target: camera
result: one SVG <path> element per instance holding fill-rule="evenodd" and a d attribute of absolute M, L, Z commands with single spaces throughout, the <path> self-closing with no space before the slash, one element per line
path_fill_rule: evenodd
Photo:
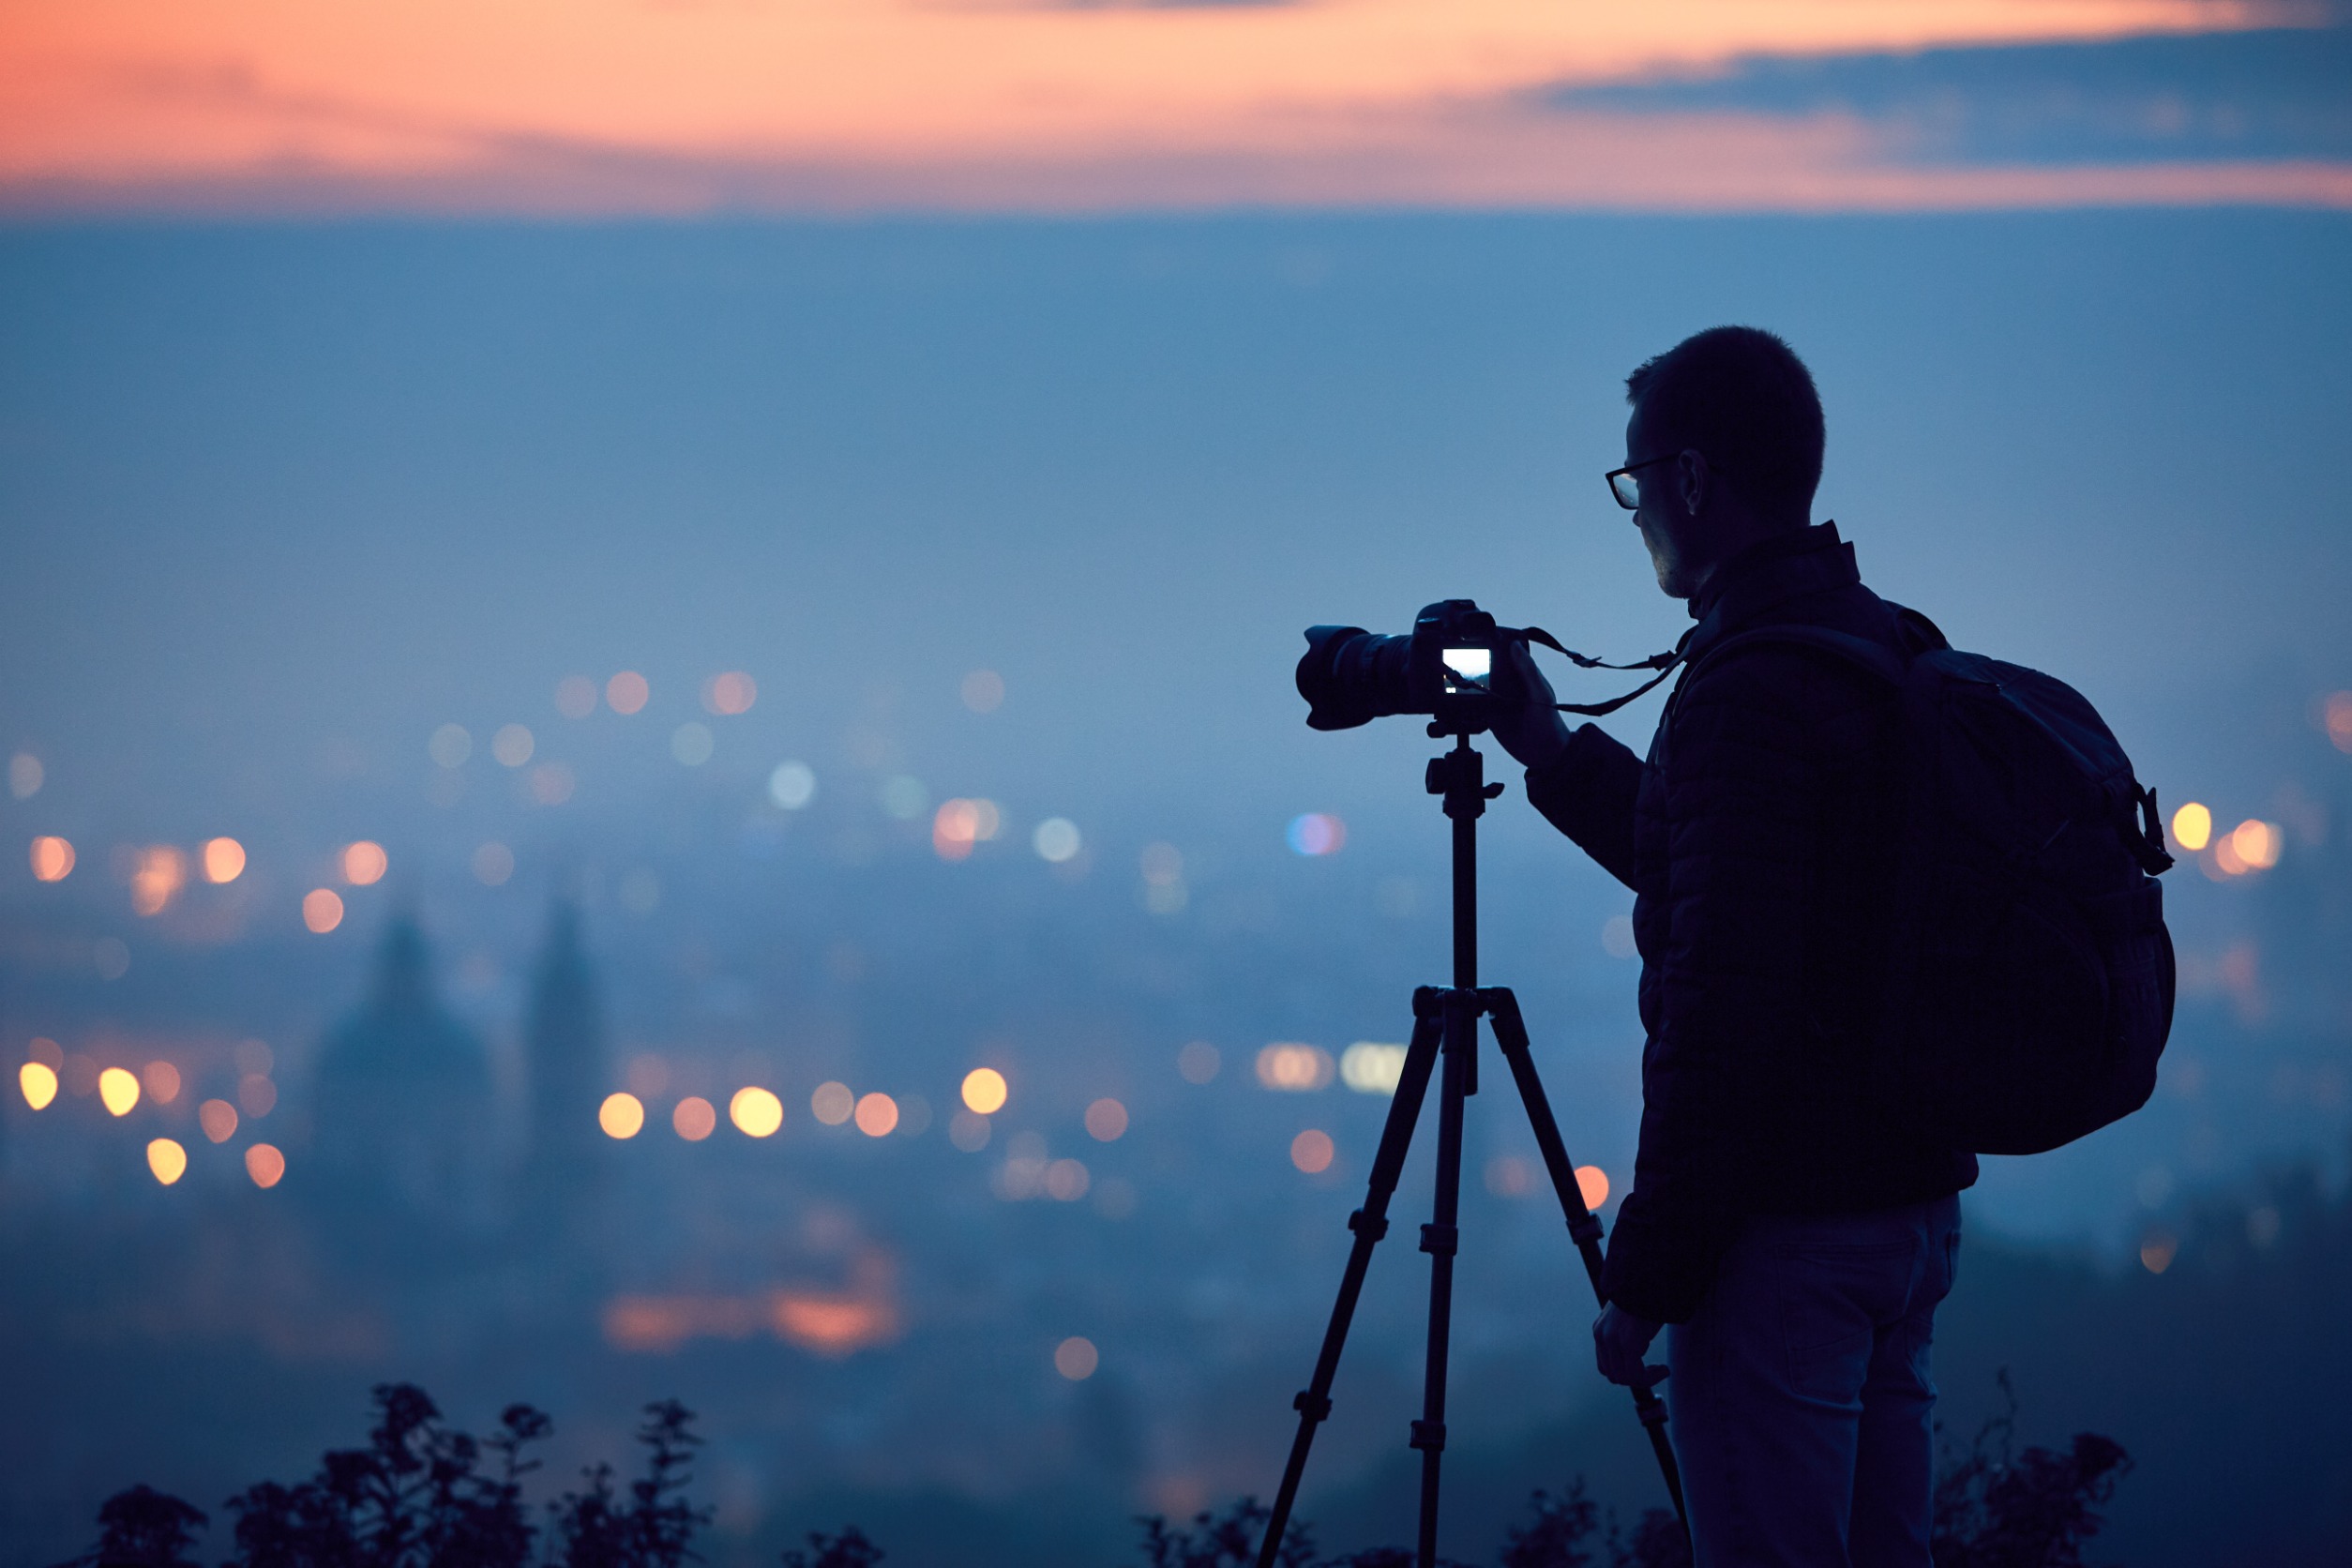
<path fill-rule="evenodd" d="M 1410 634 L 1379 635 L 1357 626 L 1319 626 L 1306 629 L 1307 651 L 1296 668 L 1296 687 L 1309 704 L 1308 726 L 1322 731 L 1353 728 L 1391 715 L 1430 715 L 1440 731 L 1473 733 L 1486 729 L 1499 680 L 1507 679 L 1509 644 L 1529 640 L 1528 631 L 1499 626 L 1493 615 L 1468 599 L 1448 599 L 1423 608 Z"/>

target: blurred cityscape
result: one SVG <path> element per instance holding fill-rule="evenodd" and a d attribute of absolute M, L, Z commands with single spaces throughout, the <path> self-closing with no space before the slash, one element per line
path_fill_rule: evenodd
<path fill-rule="evenodd" d="M 220 836 L 176 845 L 31 832 L 0 907 L 12 1086 L 0 1127 L 0 1364 L 9 1394 L 0 1523 L 14 1562 L 52 1560 L 78 1544 L 97 1499 L 137 1477 L 210 1500 L 351 1429 L 371 1381 L 419 1380 L 462 1415 L 524 1397 L 558 1413 L 559 1452 L 612 1450 L 643 1398 L 676 1394 L 703 1415 L 718 1561 L 761 1561 L 787 1528 L 831 1505 L 922 1539 L 996 1511 L 1031 1562 L 1088 1560 L 1139 1509 L 1184 1513 L 1271 1485 L 1400 1054 L 1408 989 L 1443 953 L 1440 880 L 1370 865 L 1329 812 L 1198 843 L 1133 838 L 976 796 L 936 799 L 879 726 L 703 789 L 718 734 L 757 707 L 757 676 L 731 670 L 702 682 L 698 717 L 652 723 L 642 675 L 564 676 L 546 708 L 478 735 L 449 722 L 388 751 L 375 785 L 422 804 L 408 833 L 293 848 Z M 2183 1005 L 2157 1108 L 2065 1155 L 1992 1169 L 1971 1221 L 2091 1244 L 2106 1266 L 2164 1274 L 2182 1243 L 2171 1215 L 2190 1191 L 2300 1153 L 2340 1157 L 2352 1041 L 2352 836 L 2344 832 L 2352 692 L 2320 696 L 2260 815 L 2188 802 L 2172 810 Z M 1462 1425 L 1493 1441 L 1606 1402 L 1581 1349 L 1587 1302 L 1515 1105 L 1478 1101 L 1456 1345 Z M 1541 882 L 1505 865 L 1490 879 L 1489 921 L 1543 930 L 1560 960 L 1523 988 L 1588 1197 L 1611 1213 L 1637 1103 L 1628 923 L 1602 903 L 1564 918 Z M 1421 1271 L 1402 1245 L 1380 1259 L 1319 1475 L 1354 1481 L 1395 1445 L 1417 1371 Z M 677 772 L 585 819 L 565 812 L 599 748 L 661 747 Z M 8 764 L 19 830 L 72 819 L 37 750 Z M 978 669 L 957 684 L 972 717 L 1004 701 L 1003 678 Z M 2088 1191 L 2073 1209 L 2037 1209 L 2036 1186 Z"/>

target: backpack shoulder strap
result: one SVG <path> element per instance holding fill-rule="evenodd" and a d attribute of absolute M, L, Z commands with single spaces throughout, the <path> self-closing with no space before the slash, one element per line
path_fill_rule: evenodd
<path fill-rule="evenodd" d="M 1794 624 L 1760 627 L 1733 636 L 1708 651 L 1692 665 L 1689 679 L 1696 679 L 1700 671 L 1739 650 L 1754 645 L 1770 644 L 1815 648 L 1862 668 L 1900 688 L 1907 680 L 1907 659 L 1905 654 L 1862 637 L 1810 625 Z M 1941 646 L 1941 634 L 1921 616 L 1920 620 Z"/>

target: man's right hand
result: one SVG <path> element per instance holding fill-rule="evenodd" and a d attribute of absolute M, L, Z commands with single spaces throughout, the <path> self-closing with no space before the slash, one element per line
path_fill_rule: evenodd
<path fill-rule="evenodd" d="M 1536 767 L 1556 759 L 1568 746 L 1569 731 L 1556 706 L 1557 695 L 1535 662 L 1526 641 L 1513 641 L 1507 646 L 1512 678 L 1501 687 L 1505 693 L 1515 693 L 1522 701 L 1509 704 L 1498 703 L 1489 726 L 1499 744 L 1525 767 Z"/>

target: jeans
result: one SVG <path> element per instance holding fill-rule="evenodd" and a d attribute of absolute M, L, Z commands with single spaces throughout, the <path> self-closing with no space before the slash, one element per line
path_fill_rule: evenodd
<path fill-rule="evenodd" d="M 1935 1396 L 1929 1364 L 1934 1312 L 1952 1285 L 1960 1231 L 1958 1197 L 1854 1215 L 1756 1217 L 1724 1258 L 1711 1294 L 1688 1322 L 1668 1329 L 1666 1398 L 1693 1528 L 1696 1568 L 1928 1568 Z"/>

